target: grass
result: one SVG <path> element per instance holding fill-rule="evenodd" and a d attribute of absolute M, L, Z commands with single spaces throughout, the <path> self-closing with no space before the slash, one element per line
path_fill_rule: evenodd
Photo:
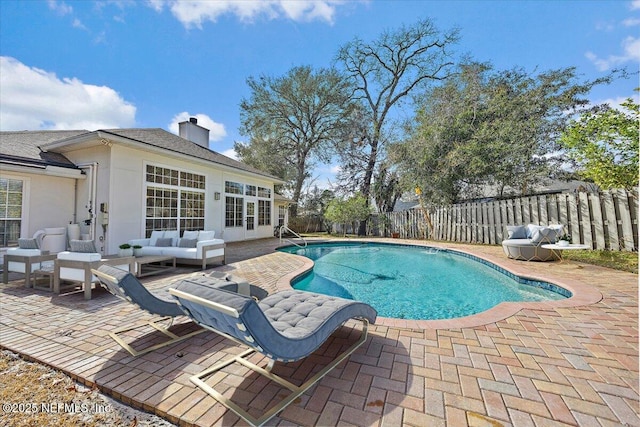
<path fill-rule="evenodd" d="M 638 274 L 638 262 L 639 260 L 637 252 L 610 251 L 598 250 L 593 250 L 589 251 L 563 251 L 563 259 L 606 267 L 618 270 L 630 272 Z"/>

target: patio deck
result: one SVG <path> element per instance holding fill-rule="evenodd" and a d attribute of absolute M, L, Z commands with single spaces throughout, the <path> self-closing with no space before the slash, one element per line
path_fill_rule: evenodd
<path fill-rule="evenodd" d="M 627 425 L 640 427 L 638 369 L 638 275 L 573 262 L 529 263 L 506 259 L 499 246 L 433 244 L 474 253 L 515 273 L 548 280 L 572 289 L 577 297 L 570 303 L 527 304 L 493 312 L 490 317 L 449 321 L 445 324 L 404 322 L 385 319 L 371 326 L 369 340 L 348 359 L 267 425 L 442 426 L 559 426 L 564 425 L 597 426 Z M 87 385 L 95 385 L 126 404 L 152 412 L 180 425 L 245 425 L 237 416 L 193 385 L 188 377 L 213 365 L 217 360 L 241 352 L 241 347 L 209 331 L 134 359 L 107 336 L 107 331 L 148 320 L 153 317 L 99 289 L 88 302 L 80 294 L 60 295 L 22 287 L 22 280 L 15 280 L 0 287 L 0 346 L 56 368 Z M 276 239 L 227 244 L 227 265 L 216 269 L 235 273 L 272 291 L 287 286 L 289 280 L 310 264 L 302 258 L 272 251 L 278 244 Z M 219 378 L 218 388 L 253 411 L 260 411 L 281 391 L 243 368 L 229 367 Z M 278 373 L 301 379 L 336 348 L 327 343 L 305 362 L 275 365 Z M 192 274 L 194 269 L 179 269 L 175 274 L 149 277 L 143 280 L 149 288 Z M 131 336 L 136 345 L 153 343 L 160 335 L 147 331 L 139 336 Z M 338 344 L 350 339 L 348 326 L 333 335 Z"/>

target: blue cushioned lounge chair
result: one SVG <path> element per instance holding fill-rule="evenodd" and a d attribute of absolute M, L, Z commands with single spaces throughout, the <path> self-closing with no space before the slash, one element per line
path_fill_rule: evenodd
<path fill-rule="evenodd" d="M 278 292 L 258 301 L 253 298 L 227 290 L 194 283 L 184 280 L 169 290 L 185 313 L 200 325 L 245 346 L 250 349 L 189 378 L 193 383 L 252 425 L 262 425 L 291 403 L 352 353 L 366 341 L 368 324 L 375 322 L 377 314 L 373 308 L 365 303 L 296 290 Z M 205 383 L 206 378 L 235 361 L 291 390 L 291 394 L 259 418 L 253 416 Z M 320 347 L 332 333 L 350 319 L 360 319 L 363 324 L 362 334 L 356 342 L 303 384 L 298 386 L 272 373 L 271 369 L 275 361 L 290 362 L 307 357 Z M 262 368 L 244 358 L 257 351 L 269 359 L 267 367 Z"/>
<path fill-rule="evenodd" d="M 131 273 L 109 265 L 103 265 L 96 269 L 92 269 L 92 272 L 106 288 L 109 292 L 121 299 L 136 305 L 140 308 L 154 315 L 162 316 L 162 318 L 145 324 L 117 329 L 108 333 L 116 342 L 135 357 L 175 343 L 205 331 L 200 328 L 190 333 L 178 336 L 169 330 L 175 317 L 186 315 L 176 301 L 167 291 L 166 287 L 159 289 L 149 290 Z M 215 272 L 208 275 L 200 275 L 187 279 L 190 283 L 211 286 L 216 286 L 231 292 L 243 293 L 257 299 L 262 299 L 268 294 L 265 290 L 249 284 L 241 279 L 225 274 L 219 274 Z M 137 350 L 122 339 L 119 335 L 145 326 L 150 326 L 167 336 L 169 340 L 146 348 Z M 158 323 L 167 321 L 171 322 L 166 328 Z"/>

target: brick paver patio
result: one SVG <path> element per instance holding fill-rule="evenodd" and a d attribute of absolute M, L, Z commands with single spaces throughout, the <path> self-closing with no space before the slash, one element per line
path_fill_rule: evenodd
<path fill-rule="evenodd" d="M 384 318 L 371 327 L 368 341 L 344 363 L 267 424 L 271 425 L 438 426 L 640 426 L 638 370 L 638 275 L 573 262 L 531 263 L 508 260 L 496 246 L 448 245 L 487 259 L 517 274 L 551 281 L 571 289 L 576 297 L 560 303 L 508 305 L 471 319 L 454 320 L 441 323 L 396 321 Z M 240 353 L 241 347 L 209 331 L 184 341 L 134 359 L 106 335 L 106 331 L 149 320 L 153 317 L 99 289 L 88 302 L 79 294 L 57 296 L 44 291 L 23 288 L 21 279 L 0 286 L 0 346 L 61 370 L 85 384 L 95 385 L 125 403 L 152 412 L 180 425 L 244 425 L 238 417 L 193 385 L 188 378 L 231 354 Z M 298 256 L 272 252 L 278 241 L 270 239 L 254 242 L 228 244 L 228 265 L 215 270 L 231 271 L 271 291 L 288 286 L 289 280 L 310 265 Z M 217 377 L 217 388 L 255 413 L 268 406 L 281 390 L 245 369 L 233 366 Z M 352 337 L 350 322 L 307 360 L 292 364 L 276 364 L 276 372 L 301 380 Z M 171 275 L 148 277 L 143 283 L 152 288 L 191 274 L 194 270 L 182 269 Z M 159 334 L 146 331 L 129 337 L 135 345 L 145 345 L 159 338 Z M 177 329 L 190 327 L 179 323 Z"/>

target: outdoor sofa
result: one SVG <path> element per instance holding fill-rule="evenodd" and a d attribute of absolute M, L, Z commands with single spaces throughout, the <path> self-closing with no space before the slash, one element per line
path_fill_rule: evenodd
<path fill-rule="evenodd" d="M 178 230 L 154 230 L 149 238 L 128 240 L 128 243 L 132 246 L 141 246 L 142 248 L 135 251 L 135 256 L 157 256 L 159 255 L 176 257 L 176 262 L 184 264 L 196 264 L 201 265 L 203 270 L 207 268 L 207 265 L 216 262 L 225 264 L 225 242 L 221 239 L 215 239 L 215 231 L 184 231 L 183 236 L 181 238 Z"/>
<path fill-rule="evenodd" d="M 555 225 L 543 226 L 532 224 L 527 225 L 507 226 L 507 239 L 502 242 L 502 246 L 505 254 L 510 258 L 518 260 L 531 261 L 549 261 L 559 259 L 558 251 L 542 248 L 543 244 L 554 244 L 562 233 L 563 226 L 558 224 Z"/>

